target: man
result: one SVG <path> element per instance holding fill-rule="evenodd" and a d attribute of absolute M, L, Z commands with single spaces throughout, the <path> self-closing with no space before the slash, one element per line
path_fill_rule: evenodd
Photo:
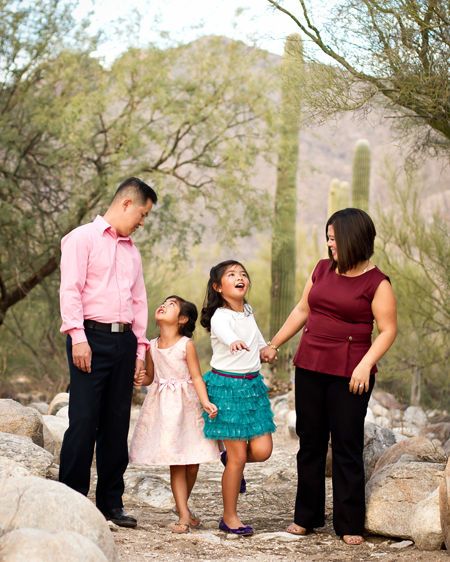
<path fill-rule="evenodd" d="M 62 321 L 61 332 L 67 334 L 67 352 L 70 372 L 69 427 L 65 433 L 61 451 L 59 480 L 79 492 L 87 496 L 90 483 L 90 472 L 94 448 L 96 444 L 97 476 L 96 505 L 108 519 L 121 526 L 136 527 L 136 519 L 126 514 L 123 509 L 124 475 L 128 462 L 127 442 L 134 374 L 143 369 L 145 352 L 149 342 L 146 338 L 147 316 L 147 302 L 140 254 L 130 237 L 144 222 L 157 198 L 155 191 L 140 179 L 131 177 L 121 183 L 105 215 L 96 217 L 93 222 L 76 228 L 62 239 L 60 302 Z"/>

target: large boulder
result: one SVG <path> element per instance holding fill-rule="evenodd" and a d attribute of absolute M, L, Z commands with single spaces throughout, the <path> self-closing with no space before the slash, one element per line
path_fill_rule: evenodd
<path fill-rule="evenodd" d="M 412 518 L 418 503 L 425 499 L 439 486 L 445 465 L 440 463 L 420 462 L 413 461 L 405 462 L 408 457 L 404 455 L 395 464 L 388 464 L 374 473 L 366 485 L 366 528 L 371 533 L 408 539 L 413 539 L 411 526 Z"/>
<path fill-rule="evenodd" d="M 100 548 L 92 541 L 78 533 L 68 531 L 56 532 L 55 533 L 40 529 L 22 528 L 7 533 L 0 538 L 0 551 L 4 562 L 23 562 L 27 561 L 36 562 L 62 561 L 67 562 L 107 562 L 107 558 Z"/>
<path fill-rule="evenodd" d="M 422 428 L 427 425 L 428 421 L 426 414 L 423 409 L 417 406 L 410 406 L 404 411 L 403 422 L 406 426 L 411 426 L 419 428 Z"/>
<path fill-rule="evenodd" d="M 43 447 L 43 438 L 42 417 L 40 413 L 33 408 L 22 406 L 20 403 L 10 399 L 0 399 L 0 432 L 8 433 L 30 437 L 34 443 Z"/>
<path fill-rule="evenodd" d="M 443 542 L 443 536 L 440 519 L 439 498 L 439 489 L 437 489 L 424 499 L 418 503 L 412 515 L 411 522 L 411 533 L 413 541 L 418 549 L 430 551 L 435 550 L 440 550 Z"/>
<path fill-rule="evenodd" d="M 23 466 L 11 459 L 4 457 L 0 457 L 0 480 L 3 478 L 7 478 L 13 476 L 28 476 L 33 475 L 27 468 Z"/>
<path fill-rule="evenodd" d="M 387 465 L 396 463 L 402 456 L 407 455 L 410 460 L 415 460 L 419 462 L 445 463 L 447 458 L 442 448 L 437 444 L 424 437 L 414 437 L 395 444 L 383 453 L 377 462 L 374 469 L 374 473 Z"/>
<path fill-rule="evenodd" d="M 82 495 L 61 483 L 30 476 L 28 477 L 12 477 L 0 482 L 0 535 L 12 532 L 17 529 L 26 528 L 39 529 L 53 533 L 63 532 L 67 531 L 77 533 L 88 539 L 97 545 L 103 553 L 107 560 L 114 561 L 118 559 L 113 539 L 107 523 L 105 519 L 92 502 Z"/>
<path fill-rule="evenodd" d="M 41 414 L 43 415 L 47 415 L 48 413 L 48 404 L 45 402 L 40 401 L 38 402 L 32 402 L 27 406 L 36 410 Z"/>
<path fill-rule="evenodd" d="M 0 433 L 0 457 L 4 457 L 12 460 L 29 470 L 32 474 L 37 476 L 46 477 L 49 469 L 53 461 L 53 455 L 44 449 L 33 443 L 30 438 L 6 433 Z"/>
<path fill-rule="evenodd" d="M 388 449 L 396 443 L 396 439 L 394 434 L 390 429 L 380 427 L 374 423 L 366 422 L 364 429 L 364 454 L 363 452 L 366 480 L 367 481 L 369 479 L 380 456 Z"/>
<path fill-rule="evenodd" d="M 439 423 L 431 424 L 426 426 L 420 431 L 420 435 L 424 436 L 431 440 L 437 439 L 443 446 L 450 438 L 450 422 L 441 422 Z"/>
<path fill-rule="evenodd" d="M 59 463 L 60 452 L 64 434 L 68 427 L 68 420 L 58 415 L 54 416 L 48 415 L 44 415 L 43 420 L 44 448 L 51 453 L 52 453 L 55 461 Z"/>
<path fill-rule="evenodd" d="M 397 400 L 393 395 L 385 391 L 377 389 L 374 389 L 371 396 L 371 403 L 377 403 L 389 410 L 403 410 L 404 406 L 399 402 Z"/>
<path fill-rule="evenodd" d="M 67 393 L 58 393 L 53 399 L 50 404 L 48 408 L 48 414 L 51 415 L 56 415 L 57 412 L 63 407 L 68 405 L 69 403 L 69 394 Z"/>
<path fill-rule="evenodd" d="M 443 479 L 442 480 L 439 489 L 439 499 L 440 513 L 441 527 L 445 544 L 448 551 L 450 551 L 450 459 L 449 459 L 446 466 Z"/>

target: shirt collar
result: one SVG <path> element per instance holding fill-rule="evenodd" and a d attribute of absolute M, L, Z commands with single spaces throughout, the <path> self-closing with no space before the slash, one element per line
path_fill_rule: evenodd
<path fill-rule="evenodd" d="M 116 230 L 105 220 L 103 216 L 97 215 L 93 222 L 93 224 L 98 231 L 103 235 L 108 230 L 113 236 L 119 240 L 127 241 L 131 244 L 133 244 L 132 240 L 129 236 L 125 237 L 121 236 L 118 236 Z"/>

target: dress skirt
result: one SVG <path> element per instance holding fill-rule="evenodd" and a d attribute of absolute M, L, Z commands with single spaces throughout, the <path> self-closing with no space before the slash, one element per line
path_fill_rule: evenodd
<path fill-rule="evenodd" d="M 246 374 L 225 372 L 214 369 L 203 375 L 210 401 L 218 407 L 218 415 L 211 420 L 204 411 L 203 416 L 205 421 L 204 430 L 205 438 L 216 440 L 248 440 L 266 434 L 273 433 L 276 427 L 273 421 L 273 414 L 268 396 L 268 389 L 264 382 L 260 372 Z"/>

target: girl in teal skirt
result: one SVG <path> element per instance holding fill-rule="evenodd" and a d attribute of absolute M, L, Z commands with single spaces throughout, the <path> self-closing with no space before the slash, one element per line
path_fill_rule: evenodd
<path fill-rule="evenodd" d="M 231 260 L 220 263 L 211 269 L 200 323 L 210 331 L 212 350 L 211 369 L 204 376 L 209 398 L 218 408 L 217 418 L 211 419 L 204 415 L 205 422 L 204 433 L 208 439 L 223 440 L 226 450 L 226 462 L 222 480 L 222 489 L 224 512 L 218 528 L 226 532 L 245 536 L 253 534 L 253 527 L 243 524 L 237 513 L 237 501 L 246 462 L 260 462 L 268 459 L 272 451 L 272 433 L 275 429 L 267 388 L 260 373 L 260 350 L 267 345 L 259 330 L 250 307 L 244 300 L 251 284 L 246 269 L 238 262 Z"/>

